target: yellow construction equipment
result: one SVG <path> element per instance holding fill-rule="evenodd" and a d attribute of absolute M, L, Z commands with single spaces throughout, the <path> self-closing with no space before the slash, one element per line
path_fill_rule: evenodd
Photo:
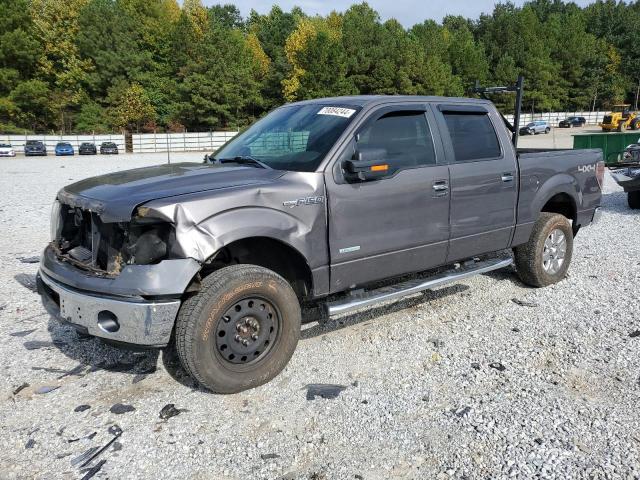
<path fill-rule="evenodd" d="M 603 122 L 599 124 L 604 132 L 616 131 L 621 132 L 628 129 L 635 130 L 640 129 L 640 114 L 637 112 L 633 112 L 629 110 L 630 105 L 626 104 L 622 104 L 620 105 L 614 105 L 611 113 L 606 115 L 603 119 Z"/>

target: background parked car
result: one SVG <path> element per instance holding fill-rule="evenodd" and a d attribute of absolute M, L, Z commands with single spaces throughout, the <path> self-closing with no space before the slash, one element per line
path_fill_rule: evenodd
<path fill-rule="evenodd" d="M 584 126 L 586 123 L 586 118 L 582 117 L 571 116 L 559 122 L 559 127 L 562 128 L 585 127 Z"/>
<path fill-rule="evenodd" d="M 56 145 L 55 150 L 55 155 L 57 156 L 70 155 L 74 155 L 74 151 L 73 147 L 70 143 L 66 142 L 60 142 Z"/>
<path fill-rule="evenodd" d="M 24 149 L 25 156 L 46 156 L 47 152 L 45 144 L 41 141 L 33 140 L 27 140 Z"/>
<path fill-rule="evenodd" d="M 0 156 L 4 157 L 5 156 L 11 157 L 15 157 L 16 154 L 13 148 L 10 144 L 0 144 Z"/>
<path fill-rule="evenodd" d="M 640 143 L 636 143 L 628 145 L 623 153 L 623 162 L 640 162 Z"/>
<path fill-rule="evenodd" d="M 80 155 L 96 155 L 97 153 L 97 149 L 95 144 L 88 142 L 83 142 L 80 146 L 78 151 Z"/>
<path fill-rule="evenodd" d="M 551 129 L 548 122 L 541 120 L 531 122 L 524 126 L 520 128 L 520 135 L 533 135 L 541 133 L 549 133 Z"/>
<path fill-rule="evenodd" d="M 117 145 L 113 142 L 103 142 L 100 147 L 100 153 L 103 154 L 119 154 Z"/>

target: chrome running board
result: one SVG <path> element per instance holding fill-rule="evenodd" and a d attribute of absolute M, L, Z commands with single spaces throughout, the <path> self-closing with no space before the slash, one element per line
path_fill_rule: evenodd
<path fill-rule="evenodd" d="M 435 275 L 426 279 L 422 278 L 408 281 L 370 291 L 363 291 L 357 294 L 352 293 L 346 298 L 326 303 L 327 312 L 329 316 L 339 315 L 350 311 L 367 307 L 382 302 L 396 300 L 409 295 L 448 284 L 476 275 L 503 268 L 512 264 L 514 260 L 510 259 L 494 259 L 476 262 L 467 262 L 460 268 Z"/>

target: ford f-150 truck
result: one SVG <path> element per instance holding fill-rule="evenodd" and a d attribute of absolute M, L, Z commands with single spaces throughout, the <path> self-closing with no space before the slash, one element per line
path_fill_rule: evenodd
<path fill-rule="evenodd" d="M 592 222 L 600 204 L 604 166 L 600 150 L 517 150 L 504 120 L 491 102 L 481 99 L 404 96 L 353 96 L 302 101 L 278 107 L 201 163 L 169 164 L 120 172 L 83 180 L 59 191 L 51 215 L 51 240 L 41 259 L 37 285 L 46 305 L 79 331 L 115 343 L 152 347 L 174 346 L 186 371 L 209 390 L 222 393 L 236 392 L 268 382 L 285 367 L 298 343 L 303 311 L 323 310 L 329 317 L 514 264 L 525 284 L 541 288 L 564 279 L 571 261 L 574 235 Z"/>

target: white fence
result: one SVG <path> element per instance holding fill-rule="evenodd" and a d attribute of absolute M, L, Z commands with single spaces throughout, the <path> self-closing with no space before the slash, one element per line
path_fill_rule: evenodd
<path fill-rule="evenodd" d="M 71 144 L 77 153 L 79 147 L 81 143 L 86 142 L 94 143 L 98 147 L 103 142 L 112 142 L 116 143 L 120 152 L 125 152 L 125 139 L 124 135 L 118 134 L 94 135 L 37 135 L 33 134 L 23 135 L 4 135 L 0 134 L 0 143 L 8 143 L 12 145 L 15 151 L 19 153 L 24 152 L 24 146 L 27 140 L 35 140 L 42 141 L 46 146 L 48 153 L 53 153 L 57 142 L 67 142 Z"/>
<path fill-rule="evenodd" d="M 166 133 L 132 134 L 133 153 L 165 152 L 168 151 L 174 152 L 197 151 L 205 151 L 212 152 L 216 150 L 230 139 L 237 135 L 237 131 L 230 132 L 204 132 Z"/>
<path fill-rule="evenodd" d="M 523 112 L 522 111 L 520 123 L 521 126 L 535 120 L 544 120 L 548 122 L 553 126 L 557 126 L 559 121 L 572 116 L 580 117 L 584 117 L 587 125 L 596 125 L 601 122 L 602 122 L 603 118 L 608 112 L 597 112 L 557 112 L 535 113 L 534 114 Z M 504 115 L 509 122 L 513 122 L 513 115 Z"/>

